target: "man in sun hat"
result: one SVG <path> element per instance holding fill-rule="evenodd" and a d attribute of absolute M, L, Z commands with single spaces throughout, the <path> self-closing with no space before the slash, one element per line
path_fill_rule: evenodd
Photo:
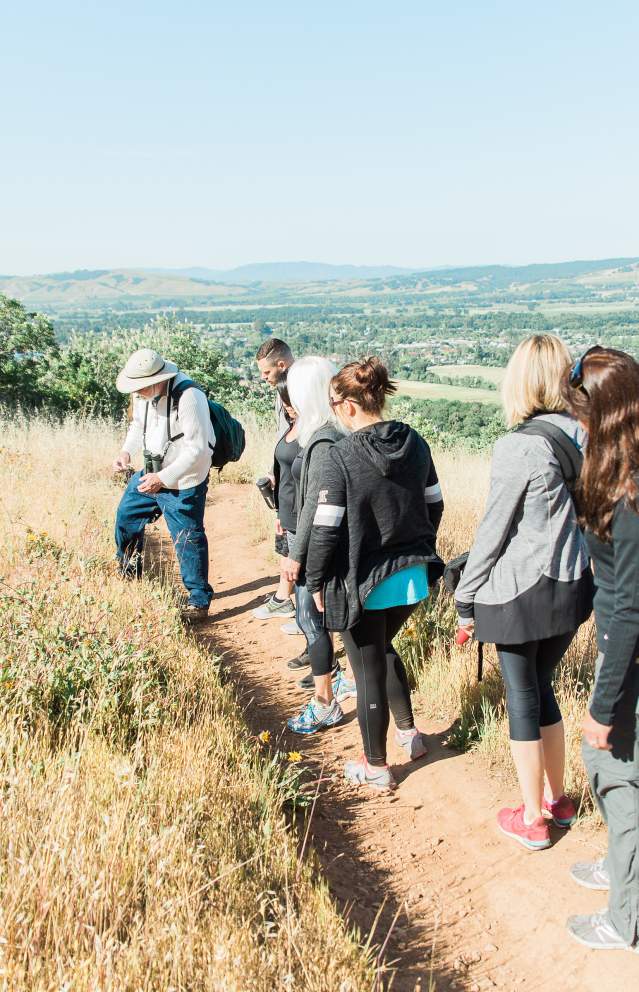
<path fill-rule="evenodd" d="M 134 352 L 117 378 L 116 385 L 119 392 L 134 394 L 132 420 L 122 449 L 112 466 L 115 472 L 128 471 L 133 457 L 143 451 L 144 468 L 132 475 L 118 507 L 115 528 L 117 555 L 123 576 L 134 579 L 141 576 L 145 525 L 163 515 L 173 541 L 183 581 L 189 595 L 183 618 L 190 622 L 206 619 L 213 591 L 208 579 L 209 562 L 207 537 L 204 528 L 204 510 L 215 437 L 206 396 L 200 388 L 186 387 L 179 397 L 179 409 L 172 396 L 174 388 L 187 378 L 176 365 L 152 350 L 144 348 Z"/>

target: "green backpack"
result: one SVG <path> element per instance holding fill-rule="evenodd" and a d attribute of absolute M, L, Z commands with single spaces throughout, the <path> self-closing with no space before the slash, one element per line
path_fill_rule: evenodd
<path fill-rule="evenodd" d="M 169 383 L 168 398 L 168 409 L 174 408 L 179 418 L 179 400 L 184 391 L 189 388 L 196 388 L 203 392 L 207 398 L 210 418 L 216 438 L 216 443 L 212 453 L 212 466 L 220 471 L 229 462 L 235 462 L 240 459 L 245 449 L 246 442 L 244 429 L 239 421 L 232 416 L 224 406 L 209 398 L 206 390 L 194 381 L 187 379 L 173 386 L 173 380 Z M 169 443 L 179 439 L 184 435 L 182 433 L 171 437 L 169 417 L 168 436 Z"/>

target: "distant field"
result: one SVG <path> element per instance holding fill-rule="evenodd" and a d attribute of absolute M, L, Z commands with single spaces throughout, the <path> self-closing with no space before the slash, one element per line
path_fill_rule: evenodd
<path fill-rule="evenodd" d="M 498 406 L 500 401 L 498 392 L 485 389 L 472 389 L 465 387 L 449 385 L 444 385 L 407 380 L 396 380 L 399 395 L 407 396 L 419 399 L 440 400 L 457 400 L 463 402 L 478 402 Z"/>
<path fill-rule="evenodd" d="M 503 379 L 505 371 L 504 367 L 494 367 L 470 364 L 466 365 L 460 364 L 458 365 L 442 365 L 430 367 L 430 371 L 436 375 L 441 376 L 446 376 L 451 378 L 474 377 L 478 377 L 499 385 Z"/>

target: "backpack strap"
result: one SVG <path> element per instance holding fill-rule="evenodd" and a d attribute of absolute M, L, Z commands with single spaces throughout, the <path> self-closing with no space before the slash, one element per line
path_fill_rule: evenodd
<path fill-rule="evenodd" d="M 477 645 L 477 674 L 478 682 L 481 682 L 483 678 L 484 643 L 478 640 Z"/>
<path fill-rule="evenodd" d="M 194 387 L 199 389 L 194 382 L 188 379 L 179 383 L 175 389 L 173 388 L 174 384 L 174 377 L 169 382 L 167 402 L 167 432 L 168 442 L 171 443 L 184 437 L 184 432 L 172 436 L 171 432 L 170 417 L 172 409 L 175 408 L 176 418 L 179 419 L 179 401 L 183 392 L 188 388 Z"/>
<path fill-rule="evenodd" d="M 541 436 L 549 442 L 554 454 L 558 461 L 566 485 L 570 493 L 574 492 L 575 486 L 580 473 L 583 462 L 583 454 L 576 444 L 568 434 L 556 425 L 536 417 L 525 422 L 514 432 L 536 436 Z"/>
<path fill-rule="evenodd" d="M 146 449 L 146 432 L 148 419 L 149 405 L 149 401 L 146 401 L 143 428 L 143 448 Z"/>

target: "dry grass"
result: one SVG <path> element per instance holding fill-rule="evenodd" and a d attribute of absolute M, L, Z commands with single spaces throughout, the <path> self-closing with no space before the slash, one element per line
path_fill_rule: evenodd
<path fill-rule="evenodd" d="M 0 462 L 2 501 L 0 507 L 0 800 L 0 986 L 9 990 L 71 990 L 75 992 L 206 989 L 233 992 L 288 990 L 365 990 L 373 985 L 371 960 L 348 933 L 307 860 L 301 861 L 285 807 L 305 800 L 298 769 L 250 737 L 230 690 L 221 682 L 216 662 L 182 632 L 172 591 L 156 580 L 123 587 L 112 569 L 111 526 L 119 491 L 104 468 L 118 444 L 111 427 L 97 422 L 56 426 L 40 421 L 5 426 Z"/>

